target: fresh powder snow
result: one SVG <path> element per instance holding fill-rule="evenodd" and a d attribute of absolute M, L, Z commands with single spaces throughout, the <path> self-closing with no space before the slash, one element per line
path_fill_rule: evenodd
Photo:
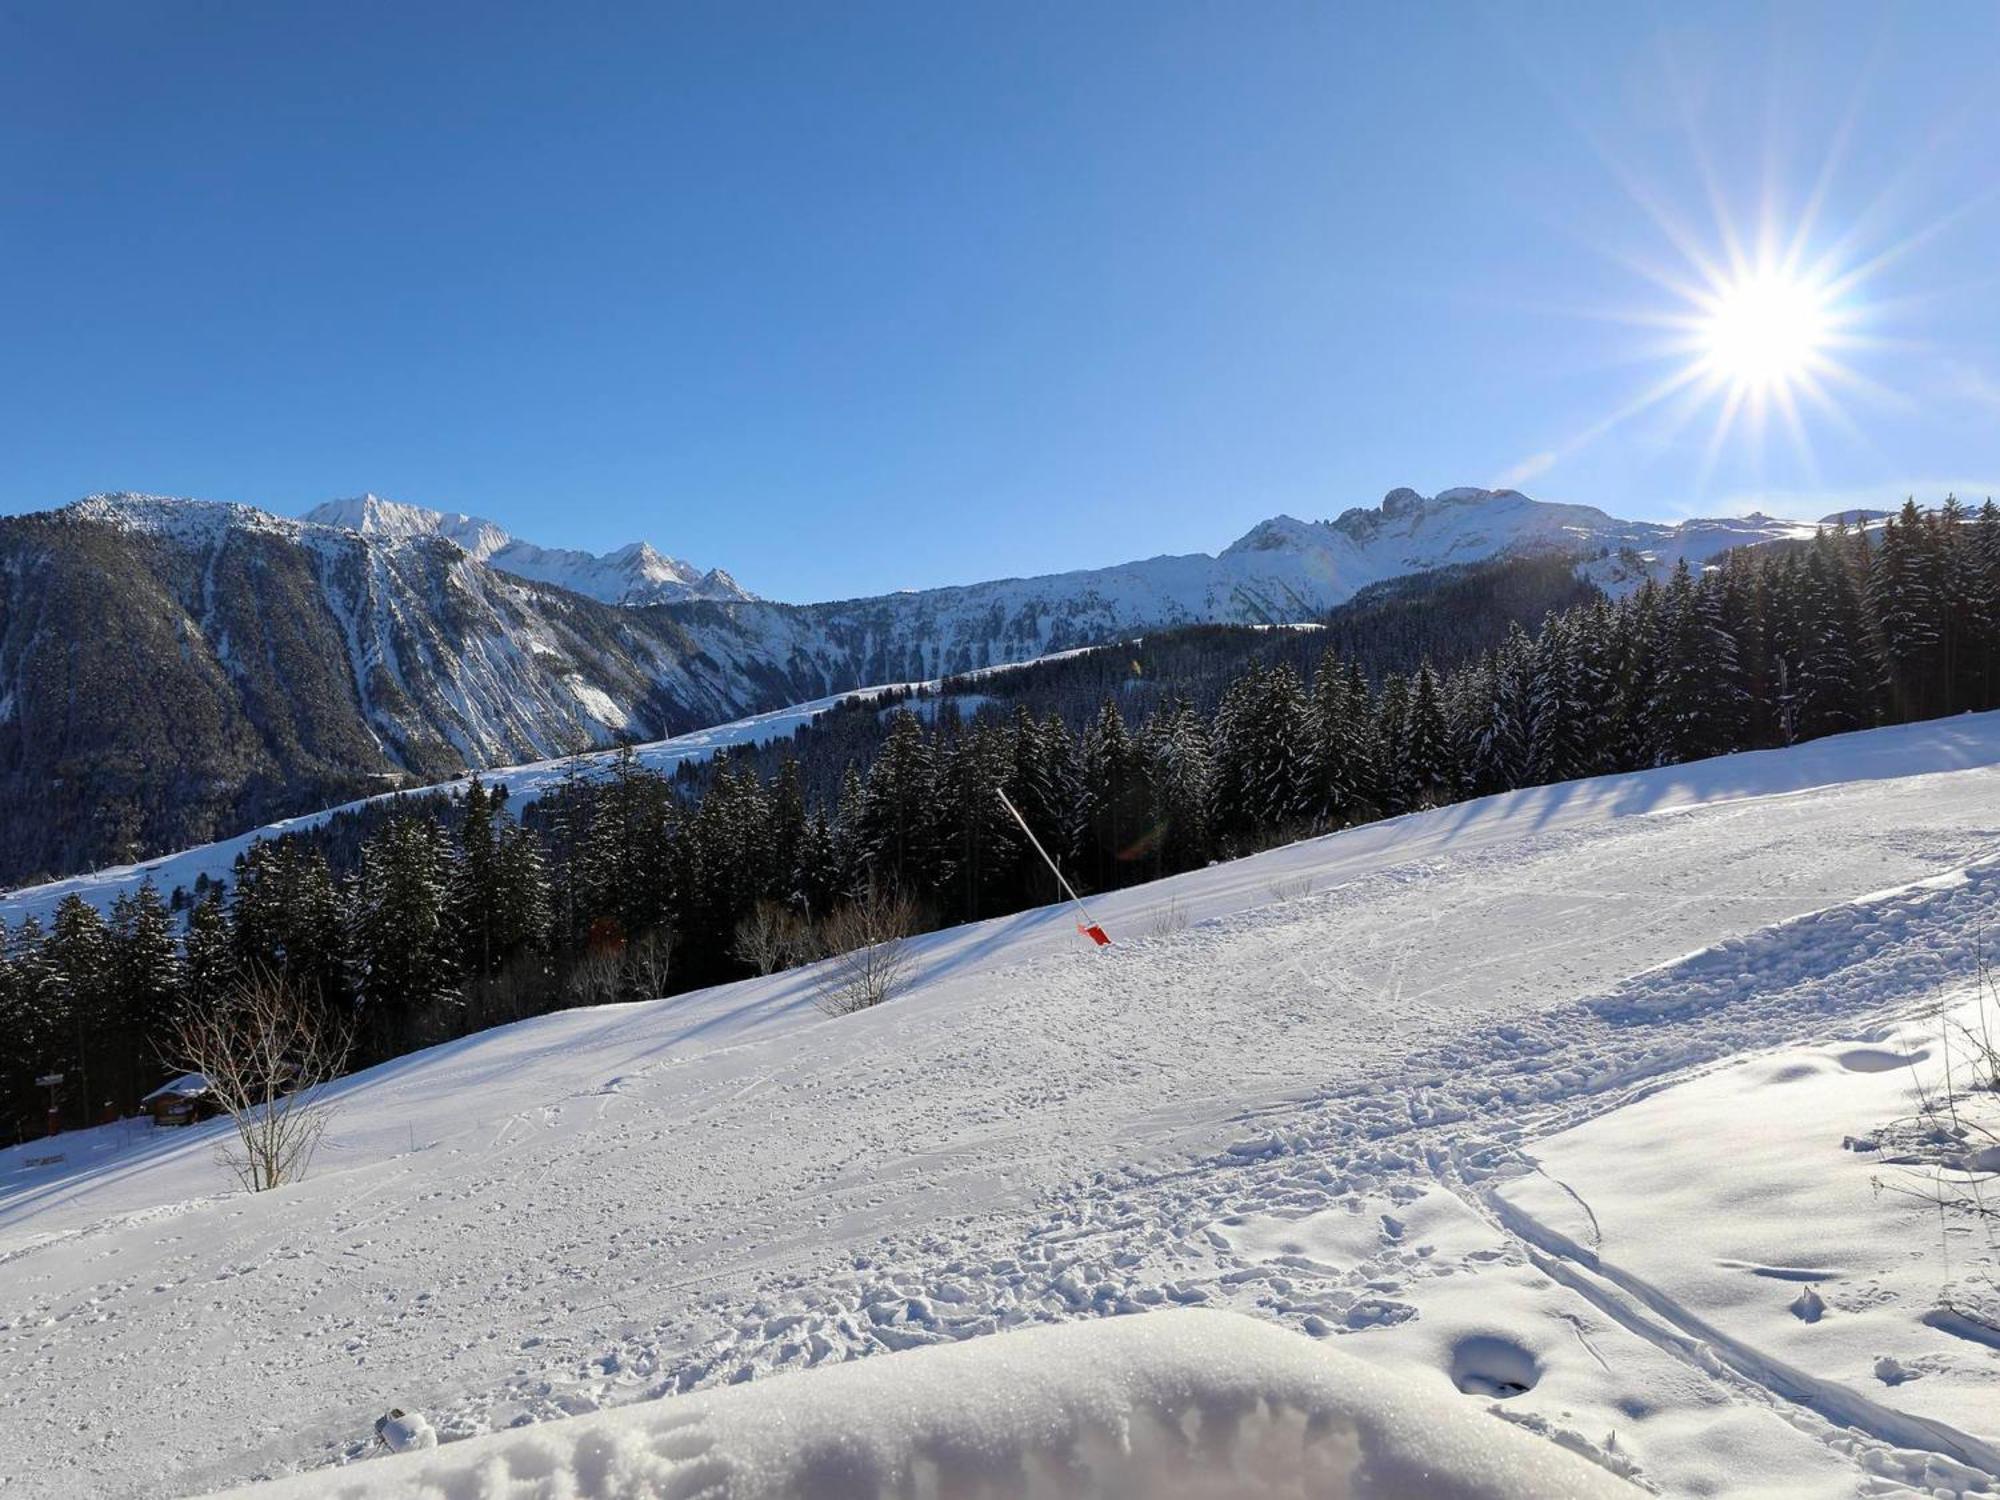
<path fill-rule="evenodd" d="M 1022 1331 L 565 1422 L 517 1429 L 428 1453 L 240 1491 L 238 1500 L 379 1500 L 389 1496 L 493 1494 L 490 1476 L 506 1474 L 512 1497 L 726 1496 L 739 1500 L 885 1500 L 921 1493 L 963 1500 L 1017 1500 L 1024 1495 L 1128 1497 L 1132 1500 L 1251 1500 L 1308 1495 L 1338 1500 L 1615 1500 L 1640 1493 L 1560 1448 L 1490 1421 L 1446 1393 L 1388 1374 L 1338 1349 L 1233 1313 L 1182 1311 Z"/>

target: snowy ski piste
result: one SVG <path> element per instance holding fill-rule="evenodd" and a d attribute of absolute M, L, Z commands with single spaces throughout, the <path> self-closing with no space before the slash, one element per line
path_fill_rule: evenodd
<path fill-rule="evenodd" d="M 1974 1495 L 2000 1490 L 2000 1342 L 1970 1290 L 1996 1272 L 1991 1243 L 1870 1182 L 1895 1171 L 1877 1141 L 1924 1081 L 1926 1012 L 1970 1002 L 1979 933 L 2000 931 L 2000 715 L 1985 714 L 1509 794 L 1348 831 L 1089 901 L 1113 946 L 1086 944 L 1059 907 L 924 937 L 909 991 L 872 1012 L 826 1019 L 802 970 L 646 1003 L 557 1013 L 401 1058 L 343 1081 L 331 1137 L 307 1180 L 264 1195 L 235 1193 L 213 1157 L 221 1122 L 172 1133 L 108 1126 L 0 1153 L 0 1494 L 187 1495 L 276 1480 L 273 1495 L 1713 1495 Z M 421 1416 L 437 1447 L 379 1457 L 374 1424 L 393 1408 Z"/>

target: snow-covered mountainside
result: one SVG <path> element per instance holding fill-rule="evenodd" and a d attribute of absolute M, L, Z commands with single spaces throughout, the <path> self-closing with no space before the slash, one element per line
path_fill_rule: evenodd
<path fill-rule="evenodd" d="M 573 549 L 547 548 L 515 538 L 491 521 L 460 513 L 445 513 L 367 495 L 325 502 L 306 513 L 305 521 L 382 537 L 442 536 L 464 549 L 469 555 L 502 571 L 569 590 L 610 604 L 648 604 L 693 599 L 747 600 L 755 597 L 720 568 L 705 571 L 659 552 L 646 542 L 635 542 L 601 555 Z"/>
<path fill-rule="evenodd" d="M 1374 584 L 1443 567 L 1526 553 L 1576 554 L 1592 579 L 1613 590 L 1663 575 L 1682 559 L 1698 565 L 1733 547 L 1811 537 L 1812 524 L 1759 515 L 1668 524 L 1622 521 L 1594 508 L 1535 501 L 1516 492 L 1460 488 L 1426 498 L 1409 489 L 1393 490 L 1379 506 L 1349 509 L 1333 521 L 1308 522 L 1281 515 L 1261 523 L 1218 554 L 1163 556 L 1105 568 L 793 607 L 763 604 L 719 607 L 716 612 L 774 657 L 814 656 L 832 649 L 859 669 L 860 681 L 934 677 L 1173 625 L 1213 623 L 1286 623 L 1314 618 Z"/>
<path fill-rule="evenodd" d="M 94 497 L 54 512 L 0 519 L 0 879 L 59 872 L 188 845 L 414 779 L 430 780 L 476 766 L 558 755 L 578 737 L 601 744 L 619 733 L 645 739 L 818 695 L 824 674 L 793 674 L 747 652 L 722 667 L 671 614 L 611 606 L 486 566 L 443 537 L 370 535 L 286 519 L 246 506 L 125 495 Z"/>
<path fill-rule="evenodd" d="M 908 1453 L 941 1412 L 996 1459 L 1059 1440 L 1081 1380 L 1106 1416 L 1135 1389 L 1083 1340 L 1048 1380 L 1044 1422 L 1012 1422 L 934 1397 L 975 1379 L 949 1360 L 816 1387 L 817 1372 L 751 1402 L 764 1377 L 1055 1324 L 1205 1305 L 1261 1319 L 1668 1496 L 1991 1494 L 2000 1474 L 2000 1374 L 1985 1325 L 1936 1290 L 2000 1273 L 1990 1241 L 1940 1230 L 1936 1207 L 1865 1187 L 1886 1163 L 1878 1129 L 1938 1067 L 1898 1027 L 1973 978 L 1977 936 L 2000 918 L 1993 807 L 2000 792 L 2000 713 L 1860 733 L 1649 772 L 1537 788 L 1369 825 L 1094 901 L 1113 947 L 1083 945 L 1063 910 L 1023 914 L 919 939 L 908 992 L 861 1015 L 822 1017 L 809 969 L 647 1003 L 556 1013 L 402 1058 L 348 1079 L 326 1147 L 307 1180 L 266 1195 L 235 1194 L 213 1156 L 221 1122 L 177 1132 L 113 1125 L 0 1153 L 0 1449 L 34 1495 L 155 1496 L 348 1463 L 323 1494 L 487 1493 L 609 1495 L 638 1462 L 657 1493 L 800 1494 L 725 1483 L 771 1413 L 860 1413 L 852 1454 Z M 1700 1077 L 1746 1053 L 1804 1048 L 1732 1070 L 1766 1116 L 1812 1138 L 1796 1179 Z M 422 1416 L 445 1444 L 411 1461 L 371 1461 L 374 1421 L 393 1406 Z M 1213 1386 L 1141 1361 L 1138 1383 L 1200 1408 Z M 916 1393 L 883 1414 L 840 1394 L 862 1386 Z M 516 1426 L 588 1416 L 540 1442 Z M 745 1396 L 675 1397 L 750 1381 Z M 1885 1085 L 1834 1099 L 1839 1078 Z"/>

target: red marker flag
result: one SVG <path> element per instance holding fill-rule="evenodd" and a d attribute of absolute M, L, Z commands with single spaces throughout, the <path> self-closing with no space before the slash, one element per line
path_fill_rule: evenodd
<path fill-rule="evenodd" d="M 1080 922 L 1077 926 L 1079 932 L 1089 938 L 1098 946 L 1111 946 L 1111 940 L 1101 927 L 1094 924 L 1086 925 Z"/>

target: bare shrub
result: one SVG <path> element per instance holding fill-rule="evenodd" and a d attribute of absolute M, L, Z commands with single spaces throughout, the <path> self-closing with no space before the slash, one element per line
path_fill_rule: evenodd
<path fill-rule="evenodd" d="M 1274 900 L 1281 903 L 1305 898 L 1312 894 L 1315 882 L 1311 875 L 1302 875 L 1289 878 L 1273 878 L 1267 886 Z"/>
<path fill-rule="evenodd" d="M 1170 898 L 1166 904 L 1153 912 L 1148 930 L 1149 936 L 1160 937 L 1172 936 L 1186 931 L 1189 925 L 1188 915 L 1177 898 Z"/>
<path fill-rule="evenodd" d="M 1915 1181 L 1891 1185 L 1938 1205 L 1941 1211 L 1956 1211 L 1991 1224 L 2000 1224 L 2000 984 L 1982 955 L 1977 964 L 1977 990 L 1970 1020 L 1962 1019 L 1942 1000 L 1928 1018 L 1936 1025 L 1941 1075 L 1928 1079 L 1917 1071 L 1915 1054 L 1911 1066 L 1918 1106 L 1915 1117 L 1898 1122 L 1882 1133 Z"/>
<path fill-rule="evenodd" d="M 573 966 L 565 983 L 570 1004 L 582 1007 L 615 1003 L 623 998 L 624 971 L 623 952 L 620 946 L 605 944 L 590 948 Z"/>
<path fill-rule="evenodd" d="M 633 998 L 650 999 L 665 995 L 670 980 L 673 935 L 670 930 L 662 928 L 643 933 L 628 944 L 623 957 L 624 981 Z"/>
<path fill-rule="evenodd" d="M 819 943 L 811 924 L 788 906 L 768 900 L 758 902 L 755 908 L 736 925 L 732 955 L 762 976 L 806 962 L 818 956 Z"/>
<path fill-rule="evenodd" d="M 268 1190 L 303 1177 L 333 1113 L 324 1091 L 343 1071 L 352 1046 L 352 1031 L 333 1023 L 320 1008 L 280 975 L 259 971 L 250 975 L 210 1010 L 185 1016 L 175 1027 L 167 1048 L 170 1065 L 204 1078 L 212 1095 L 235 1128 L 235 1142 L 220 1149 L 219 1158 L 251 1192 Z"/>
<path fill-rule="evenodd" d="M 1925 1075 L 1918 1064 L 1933 1061 L 1929 1046 L 1910 1046 L 1908 1062 L 1917 1103 L 1916 1114 L 1884 1126 L 1864 1146 L 1886 1152 L 1885 1164 L 1900 1169 L 1893 1177 L 1875 1176 L 1875 1187 L 1919 1200 L 1936 1209 L 1943 1284 L 1939 1299 L 1943 1310 L 2000 1334 L 2000 1279 L 1974 1262 L 1962 1265 L 1955 1279 L 1952 1268 L 1953 1221 L 1969 1219 L 1982 1228 L 1989 1249 L 2000 1248 L 2000 980 L 1985 958 L 1983 934 L 1976 941 L 1976 986 L 1968 1018 L 1963 998 L 1955 1005 L 1941 998 L 1927 1019 L 1935 1025 L 1937 1074 Z"/>
<path fill-rule="evenodd" d="M 843 1015 L 880 1005 L 907 986 L 912 959 L 908 941 L 917 924 L 917 908 L 906 894 L 871 888 L 866 895 L 837 909 L 819 925 L 819 942 L 830 957 L 820 980 L 818 1004 L 828 1015 Z"/>

